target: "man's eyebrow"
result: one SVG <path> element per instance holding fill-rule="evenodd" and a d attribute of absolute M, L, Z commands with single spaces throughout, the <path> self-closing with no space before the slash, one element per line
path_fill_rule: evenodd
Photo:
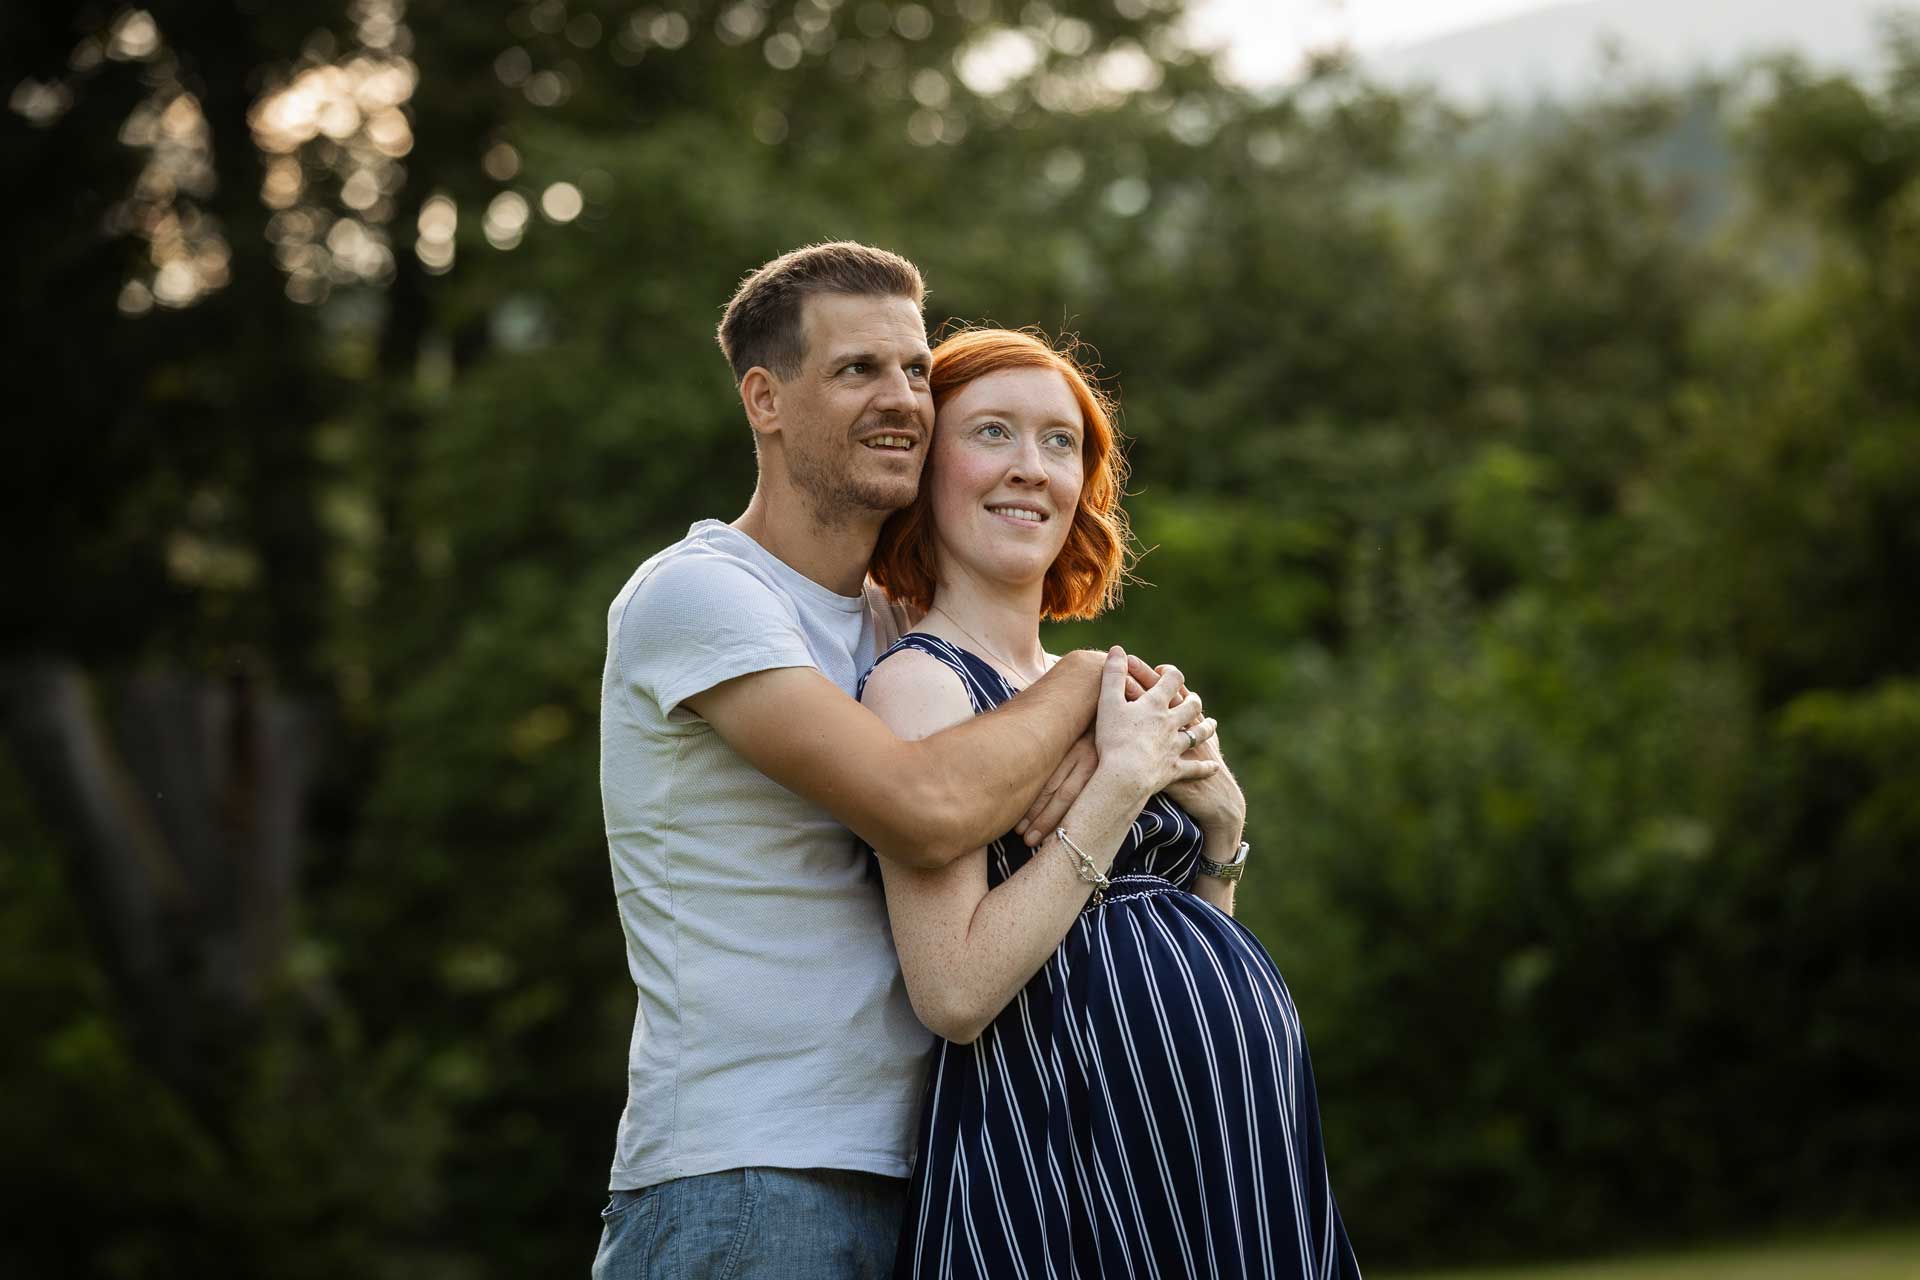
<path fill-rule="evenodd" d="M 856 363 L 877 364 L 882 362 L 881 357 L 869 350 L 849 350 L 834 353 L 830 360 L 830 367 L 837 369 Z M 931 351 L 922 348 L 901 358 L 903 363 L 930 364 L 932 359 Z"/>

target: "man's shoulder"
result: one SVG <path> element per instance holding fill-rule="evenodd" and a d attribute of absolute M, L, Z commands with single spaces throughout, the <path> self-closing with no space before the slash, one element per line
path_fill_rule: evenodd
<path fill-rule="evenodd" d="M 775 593 L 776 586 L 740 543 L 740 535 L 718 521 L 702 521 L 691 528 L 687 535 L 650 556 L 636 568 L 613 601 L 609 611 L 616 616 L 636 601 L 650 608 L 669 606 L 697 607 L 724 600 L 744 604 L 741 592 Z"/>
<path fill-rule="evenodd" d="M 610 606 L 608 618 L 608 671 L 648 693 L 669 714 L 687 698 L 729 678 L 777 667 L 820 666 L 791 601 L 742 543 L 744 535 L 716 521 L 702 521 L 682 539 L 650 557 L 634 573 Z"/>

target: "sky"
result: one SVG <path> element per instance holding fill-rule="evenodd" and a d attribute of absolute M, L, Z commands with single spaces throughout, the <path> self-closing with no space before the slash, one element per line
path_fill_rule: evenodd
<path fill-rule="evenodd" d="M 1188 24 L 1197 44 L 1226 46 L 1228 72 L 1247 84 L 1269 85 L 1293 76 L 1307 50 L 1344 42 L 1361 51 L 1378 52 L 1544 6 L 1552 0 L 1189 0 Z"/>

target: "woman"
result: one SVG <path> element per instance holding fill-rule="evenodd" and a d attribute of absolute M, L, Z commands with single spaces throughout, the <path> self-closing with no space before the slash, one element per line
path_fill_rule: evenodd
<path fill-rule="evenodd" d="M 1297 1014 L 1280 976 L 1254 937 L 1230 917 L 1234 883 L 1245 860 L 1243 798 L 1223 764 L 1203 772 L 1192 761 L 1218 758 L 1210 720 L 1182 731 L 1190 759 L 1170 767 L 1155 717 L 1178 716 L 1184 690 L 1174 669 L 1132 702 L 1119 694 L 1119 664 L 1111 660 L 1095 733 L 1100 762 L 1056 831 L 1008 836 L 938 872 L 881 862 L 890 918 L 913 1007 L 941 1039 L 932 1064 L 896 1272 L 901 1276 L 1358 1276 L 1358 1268 L 1326 1179 L 1313 1082 Z M 896 598 L 927 612 L 920 626 L 880 658 L 863 683 L 862 700 L 904 737 L 923 737 L 1012 696 L 1051 665 L 1037 634 L 1041 619 L 1092 617 L 1116 598 L 1127 546 L 1118 455 L 1106 400 L 1076 363 L 1027 333 L 973 329 L 940 344 L 931 373 L 937 425 L 918 499 L 883 531 L 872 573 Z"/>

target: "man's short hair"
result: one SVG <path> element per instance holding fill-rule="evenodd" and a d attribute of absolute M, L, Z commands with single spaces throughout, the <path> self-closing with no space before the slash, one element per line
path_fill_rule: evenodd
<path fill-rule="evenodd" d="M 798 376 L 806 353 L 801 323 L 804 299 L 818 293 L 905 298 L 923 308 L 926 289 L 918 269 L 903 256 L 846 240 L 807 246 L 776 258 L 746 276 L 727 306 L 718 330 L 718 340 L 738 382 L 755 366 L 766 367 L 784 380 Z"/>

